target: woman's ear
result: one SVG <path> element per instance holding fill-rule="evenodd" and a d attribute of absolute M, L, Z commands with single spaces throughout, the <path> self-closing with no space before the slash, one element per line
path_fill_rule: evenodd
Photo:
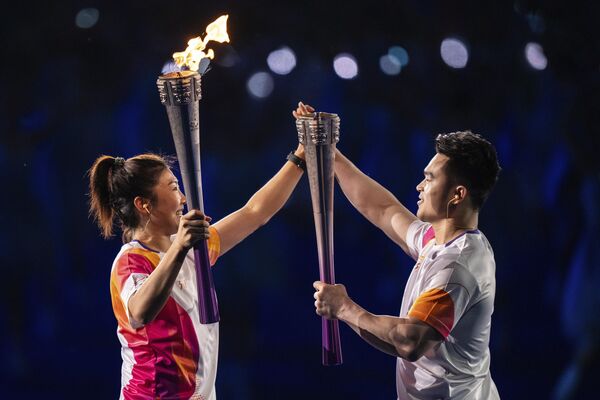
<path fill-rule="evenodd" d="M 134 205 L 138 212 L 142 213 L 143 214 L 150 214 L 150 202 L 142 197 L 140 196 L 136 196 L 133 201 Z"/>

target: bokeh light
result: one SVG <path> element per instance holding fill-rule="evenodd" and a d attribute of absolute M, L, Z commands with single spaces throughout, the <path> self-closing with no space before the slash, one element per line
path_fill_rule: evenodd
<path fill-rule="evenodd" d="M 403 47 L 399 46 L 393 46 L 388 49 L 388 54 L 391 56 L 395 57 L 400 63 L 402 67 L 405 67 L 409 62 L 409 57 L 408 53 Z"/>
<path fill-rule="evenodd" d="M 273 79 L 269 73 L 260 71 L 254 74 L 248 79 L 247 84 L 247 88 L 249 92 L 253 97 L 261 99 L 269 96 L 272 92 L 274 88 L 274 84 Z"/>
<path fill-rule="evenodd" d="M 99 10 L 95 8 L 87 8 L 80 10 L 77 14 L 75 18 L 75 23 L 77 27 L 84 29 L 88 29 L 94 26 L 97 22 L 99 18 Z"/>
<path fill-rule="evenodd" d="M 543 50 L 542 46 L 540 44 L 533 42 L 529 42 L 525 47 L 525 56 L 527 60 L 531 67 L 537 70 L 544 70 L 547 66 L 548 62 Z"/>
<path fill-rule="evenodd" d="M 402 69 L 402 65 L 399 59 L 395 55 L 387 54 L 380 57 L 379 61 L 379 65 L 382 71 L 387 75 L 398 75 Z"/>
<path fill-rule="evenodd" d="M 267 59 L 267 63 L 270 69 L 275 73 L 280 75 L 284 75 L 288 74 L 293 70 L 296 65 L 296 57 L 293 51 L 288 47 L 284 47 L 273 51 L 268 55 Z"/>
<path fill-rule="evenodd" d="M 355 58 L 350 54 L 346 53 L 342 53 L 337 55 L 334 59 L 333 66 L 336 73 L 340 78 L 345 79 L 351 79 L 355 78 L 358 74 L 358 65 Z"/>
<path fill-rule="evenodd" d="M 468 60 L 469 56 L 467 48 L 465 44 L 461 41 L 457 39 L 453 38 L 447 38 L 442 41 L 440 48 L 440 53 L 443 60 L 450 67 L 458 69 L 463 68 L 467 65 Z"/>

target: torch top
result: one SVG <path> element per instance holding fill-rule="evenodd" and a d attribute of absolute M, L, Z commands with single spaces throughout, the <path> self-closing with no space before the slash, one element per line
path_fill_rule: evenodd
<path fill-rule="evenodd" d="M 310 144 L 321 145 L 335 144 L 339 141 L 340 119 L 338 115 L 336 114 L 324 112 L 316 112 L 298 117 L 296 121 L 299 142 L 304 145 Z"/>
<path fill-rule="evenodd" d="M 299 115 L 298 119 L 303 120 L 322 120 L 335 119 L 339 120 L 339 116 L 336 114 L 324 112 L 315 112 L 300 116 Z"/>
<path fill-rule="evenodd" d="M 186 70 L 182 70 L 184 71 L 180 71 L 170 72 L 160 76 L 159 79 L 165 79 L 163 80 L 174 79 L 189 78 L 193 76 L 194 75 L 198 75 L 198 72 L 194 71 Z"/>
<path fill-rule="evenodd" d="M 201 75 L 195 71 L 172 72 L 159 76 L 157 83 L 161 103 L 166 106 L 178 106 L 185 105 L 199 101 L 201 97 Z"/>

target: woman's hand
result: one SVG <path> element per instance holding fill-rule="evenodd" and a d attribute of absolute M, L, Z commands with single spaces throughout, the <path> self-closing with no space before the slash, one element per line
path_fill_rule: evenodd
<path fill-rule="evenodd" d="M 178 230 L 174 242 L 178 246 L 183 250 L 189 250 L 193 245 L 202 240 L 206 240 L 210 237 L 209 228 L 211 218 L 203 215 L 199 210 L 192 210 L 181 217 Z"/>
<path fill-rule="evenodd" d="M 298 119 L 299 117 L 309 115 L 315 112 L 315 110 L 311 105 L 306 105 L 302 102 L 299 102 L 297 109 L 292 111 L 294 118 Z M 294 153 L 294 154 L 300 158 L 305 159 L 304 150 L 304 146 L 300 143 Z"/>

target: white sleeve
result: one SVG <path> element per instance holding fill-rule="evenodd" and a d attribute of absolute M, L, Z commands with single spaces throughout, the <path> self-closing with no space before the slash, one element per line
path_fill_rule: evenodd
<path fill-rule="evenodd" d="M 145 325 L 137 321 L 131 316 L 128 305 L 129 300 L 134 293 L 139 289 L 148 277 L 148 274 L 140 273 L 132 273 L 126 280 L 120 293 L 121 298 L 125 307 L 126 313 L 130 324 L 133 329 L 139 329 Z"/>
<path fill-rule="evenodd" d="M 428 278 L 422 291 L 412 305 L 408 315 L 426 322 L 440 332 L 446 338 L 463 315 L 477 288 L 477 283 L 468 270 L 456 262 L 451 262 L 441 269 L 434 273 Z M 434 270 L 438 269 L 433 266 L 428 267 Z M 444 262 L 443 259 L 437 262 Z"/>
<path fill-rule="evenodd" d="M 420 253 L 424 246 L 424 240 L 433 238 L 433 230 L 431 224 L 421 221 L 417 219 L 411 223 L 407 231 L 406 238 L 406 243 L 409 251 L 409 255 L 416 261 Z"/>

